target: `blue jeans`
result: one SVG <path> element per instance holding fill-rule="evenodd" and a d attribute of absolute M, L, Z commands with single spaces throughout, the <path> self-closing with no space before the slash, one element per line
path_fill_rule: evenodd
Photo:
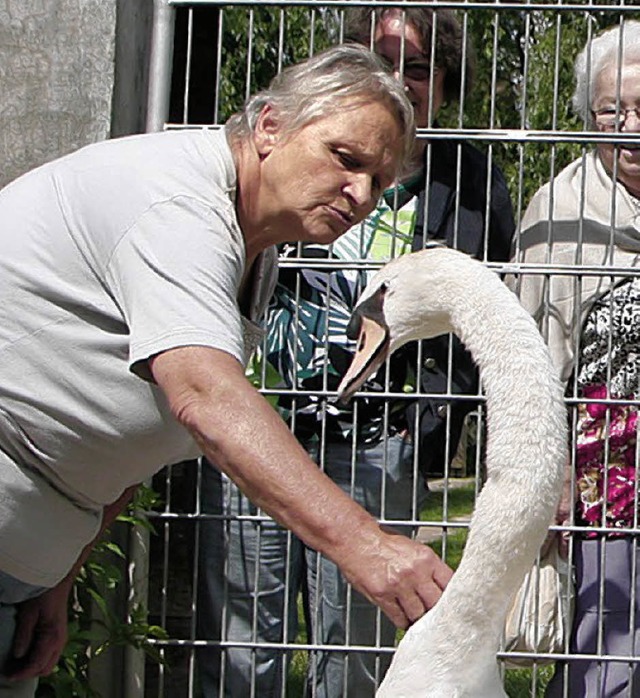
<path fill-rule="evenodd" d="M 11 662 L 13 640 L 15 629 L 16 605 L 42 593 L 44 588 L 28 584 L 0 571 L 0 698 L 30 698 L 34 696 L 37 685 L 37 679 L 28 680 L 17 682 L 11 682 L 6 679 L 5 673 L 7 665 Z"/>
<path fill-rule="evenodd" d="M 375 648 L 393 648 L 396 630 L 392 623 L 358 593 L 349 589 L 337 567 L 273 522 L 231 521 L 208 521 L 201 526 L 198 610 L 198 637 L 234 642 L 263 643 L 293 643 L 297 633 L 297 597 L 302 591 L 309 643 L 322 645 L 374 647 L 368 652 L 315 650 L 310 653 L 306 693 L 323 698 L 363 698 L 373 696 L 390 663 L 391 653 L 376 653 Z M 323 458 L 326 473 L 375 517 L 408 522 L 417 516 L 427 491 L 422 483 L 414 477 L 413 448 L 410 442 L 397 435 L 369 448 L 357 447 L 352 477 L 352 447 L 342 444 L 329 444 Z M 229 647 L 224 653 L 215 648 L 199 651 L 199 668 L 204 698 L 268 698 L 280 696 L 286 683 L 289 655 L 279 647 L 244 647 Z M 225 478 L 205 462 L 203 471 L 201 503 L 203 512 L 225 514 L 233 517 L 256 514 L 256 508 Z M 410 536 L 414 526 L 397 526 L 399 533 Z"/>
<path fill-rule="evenodd" d="M 572 653 L 596 654 L 622 656 L 637 656 L 640 650 L 640 550 L 631 537 L 602 540 L 577 538 L 574 549 L 576 580 L 575 610 L 569 650 Z M 559 662 L 545 695 L 549 698 L 610 698 L 617 697 L 632 698 L 640 695 L 640 666 L 636 663 L 580 660 L 572 659 L 567 663 Z M 598 647 L 599 628 L 602 624 L 602 647 Z M 635 584 L 635 604 L 631 614 L 632 592 Z M 602 603 L 600 601 L 600 586 L 604 578 Z M 603 544 L 606 554 L 601 558 Z"/>

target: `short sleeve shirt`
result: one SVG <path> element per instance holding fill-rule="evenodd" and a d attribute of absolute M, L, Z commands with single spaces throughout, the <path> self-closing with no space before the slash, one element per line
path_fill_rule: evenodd
<path fill-rule="evenodd" d="M 64 575 L 82 547 L 95 536 L 103 506 L 115 500 L 126 487 L 144 480 L 165 464 L 196 457 L 199 451 L 189 433 L 172 416 L 162 391 L 150 380 L 146 359 L 169 349 L 189 345 L 215 347 L 245 361 L 242 319 L 236 298 L 244 270 L 245 244 L 235 215 L 235 164 L 224 133 L 204 130 L 162 133 L 121 139 L 90 146 L 24 175 L 0 193 L 0 569 L 24 581 L 47 586 Z"/>

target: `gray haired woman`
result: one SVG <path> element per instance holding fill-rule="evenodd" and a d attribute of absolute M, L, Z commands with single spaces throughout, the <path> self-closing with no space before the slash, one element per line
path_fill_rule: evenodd
<path fill-rule="evenodd" d="M 575 534 L 573 549 L 577 585 L 570 654 L 636 656 L 640 635 L 640 616 L 637 599 L 640 592 L 640 557 L 633 529 L 637 528 L 637 401 L 640 397 L 640 332 L 640 285 L 636 270 L 640 252 L 640 21 L 625 21 L 589 41 L 575 62 L 576 88 L 573 102 L 576 112 L 595 130 L 607 138 L 537 191 L 523 218 L 518 246 L 520 262 L 575 266 L 576 274 L 522 277 L 520 291 L 522 302 L 541 323 L 562 379 L 567 383 L 569 396 L 578 400 L 574 418 L 575 471 L 568 471 L 566 495 L 558 513 L 558 523 L 574 523 L 583 528 Z M 640 667 L 627 661 L 596 661 L 586 658 L 560 663 L 546 693 L 552 697 L 639 695 Z M 580 274 L 580 266 L 603 271 Z"/>
<path fill-rule="evenodd" d="M 244 360 L 259 330 L 255 324 L 272 290 L 276 269 L 274 244 L 293 239 L 330 243 L 372 210 L 382 189 L 394 181 L 413 144 L 413 111 L 400 86 L 367 50 L 339 47 L 286 70 L 266 93 L 255 98 L 227 129 L 159 133 L 98 143 L 32 171 L 0 192 L 0 580 L 0 692 L 4 697 L 33 695 L 36 677 L 52 671 L 65 642 L 67 598 L 75 575 L 97 537 L 125 505 L 134 487 L 168 463 L 192 459 L 203 453 L 234 479 L 259 506 L 337 562 L 354 584 L 402 626 L 416 619 L 434 600 L 430 582 L 435 572 L 443 587 L 450 572 L 422 545 L 382 532 L 376 521 L 321 473 L 272 408 L 244 378 Z M 358 531 L 357 546 L 346 532 Z"/>

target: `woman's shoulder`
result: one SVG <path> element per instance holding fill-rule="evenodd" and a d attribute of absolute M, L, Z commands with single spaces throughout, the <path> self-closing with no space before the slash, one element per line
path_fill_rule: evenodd
<path fill-rule="evenodd" d="M 551 179 L 544 183 L 536 192 L 532 198 L 532 203 L 537 200 L 548 200 L 552 193 L 561 192 L 562 196 L 574 198 L 583 191 L 582 183 L 584 178 L 588 178 L 594 175 L 595 161 L 596 153 L 587 153 L 568 164 L 557 174 Z"/>

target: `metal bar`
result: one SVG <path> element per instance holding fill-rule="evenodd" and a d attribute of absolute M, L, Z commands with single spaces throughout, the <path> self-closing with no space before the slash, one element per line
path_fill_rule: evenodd
<path fill-rule="evenodd" d="M 519 2 L 510 2 L 480 1 L 471 3 L 467 0 L 403 0 L 348 0 L 353 6 L 374 7 L 422 7 L 435 9 L 480 10 L 498 10 L 502 12 L 510 10 L 521 12 L 575 12 L 596 11 L 600 12 L 608 10 L 624 13 L 637 12 L 637 8 L 631 5 L 584 3 L 570 3 L 564 4 L 550 3 L 523 4 Z M 344 8 L 345 0 L 269 0 L 260 5 L 271 7 L 290 6 L 294 7 L 315 6 Z M 194 0 L 168 0 L 169 4 L 176 6 L 186 5 L 255 6 L 254 0 Z"/>
<path fill-rule="evenodd" d="M 527 129 L 480 129 L 462 128 L 458 129 L 438 128 L 418 128 L 417 133 L 418 137 L 433 141 L 438 140 L 471 141 L 518 143 L 582 143 L 594 145 L 602 143 L 613 143 L 623 144 L 627 142 L 637 142 L 637 135 L 629 133 L 604 133 L 589 131 L 547 131 Z M 196 129 L 205 128 L 217 130 L 221 125 L 203 124 L 187 124 L 169 123 L 165 126 L 169 129 Z"/>
<path fill-rule="evenodd" d="M 149 81 L 147 105 L 146 131 L 150 132 L 162 130 L 169 116 L 169 102 L 170 98 L 175 12 L 167 0 L 154 0 L 154 10 L 149 65 Z"/>

